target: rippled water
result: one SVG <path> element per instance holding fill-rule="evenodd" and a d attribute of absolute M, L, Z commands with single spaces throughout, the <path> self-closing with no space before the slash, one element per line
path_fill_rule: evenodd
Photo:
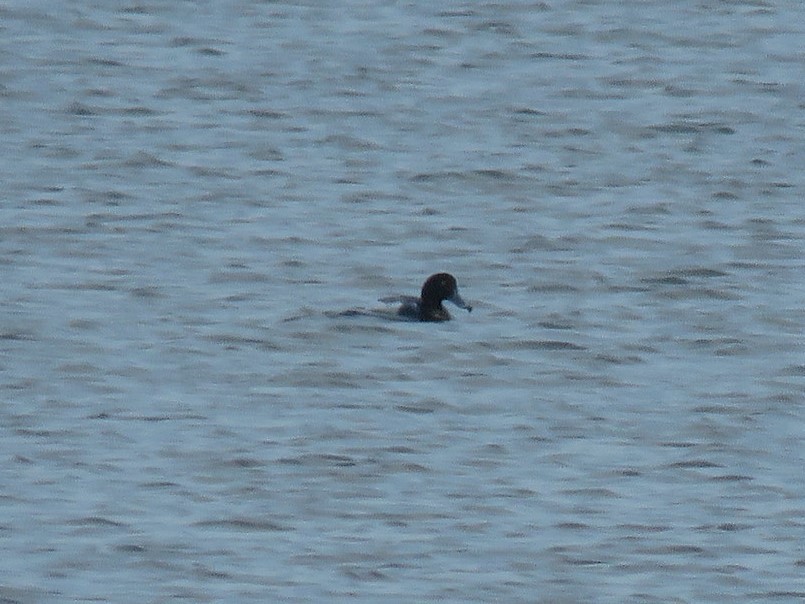
<path fill-rule="evenodd" d="M 7 2 L 0 5 L 0 133 L 2 140 L 0 227 L 0 600 L 11 602 L 323 601 L 606 602 L 796 601 L 805 598 L 805 349 L 805 207 L 802 203 L 805 155 L 805 6 L 797 1 L 557 2 L 520 3 Z M 383 295 L 416 293 L 428 273 L 453 272 L 474 311 L 441 325 L 396 322 L 368 316 L 332 317 L 346 308 L 380 308 Z"/>

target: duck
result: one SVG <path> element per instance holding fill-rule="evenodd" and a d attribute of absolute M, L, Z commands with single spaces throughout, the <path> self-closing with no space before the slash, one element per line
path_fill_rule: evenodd
<path fill-rule="evenodd" d="M 424 322 L 441 322 L 451 320 L 451 316 L 441 302 L 448 301 L 460 308 L 472 312 L 472 306 L 466 303 L 459 294 L 457 282 L 454 276 L 448 273 L 436 273 L 427 278 L 422 287 L 420 297 L 408 296 L 393 296 L 379 299 L 383 303 L 402 303 L 397 311 L 397 315 L 406 319 Z"/>

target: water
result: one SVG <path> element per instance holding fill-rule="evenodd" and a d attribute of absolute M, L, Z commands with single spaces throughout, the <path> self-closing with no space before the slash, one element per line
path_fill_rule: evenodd
<path fill-rule="evenodd" d="M 797 601 L 805 597 L 804 350 L 805 317 L 803 171 L 805 156 L 805 11 L 801 2 L 558 2 L 529 3 L 93 3 L 7 2 L 0 6 L 0 183 L 0 427 L 0 596 L 8 602 L 327 601 L 678 602 Z M 452 271 L 473 310 L 439 326 L 327 315 L 353 307 L 380 308 L 380 296 L 416 293 L 427 274 Z"/>

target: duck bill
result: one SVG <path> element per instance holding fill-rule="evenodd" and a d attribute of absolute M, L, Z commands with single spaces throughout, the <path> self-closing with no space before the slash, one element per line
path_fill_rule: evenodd
<path fill-rule="evenodd" d="M 446 299 L 448 301 L 460 308 L 464 309 L 471 313 L 472 310 L 472 306 L 466 303 L 459 294 L 457 291 L 454 295 Z"/>

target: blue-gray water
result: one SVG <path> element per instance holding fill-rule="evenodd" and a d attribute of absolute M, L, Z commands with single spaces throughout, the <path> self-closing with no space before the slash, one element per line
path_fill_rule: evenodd
<path fill-rule="evenodd" d="M 459 2 L 12 2 L 0 3 L 0 594 L 4 602 L 581 602 L 797 601 L 805 598 L 805 177 L 805 4 L 797 0 Z M 378 308 L 383 295 L 416 293 L 428 273 L 451 271 L 474 310 L 440 325 L 327 315 L 353 307 Z"/>

